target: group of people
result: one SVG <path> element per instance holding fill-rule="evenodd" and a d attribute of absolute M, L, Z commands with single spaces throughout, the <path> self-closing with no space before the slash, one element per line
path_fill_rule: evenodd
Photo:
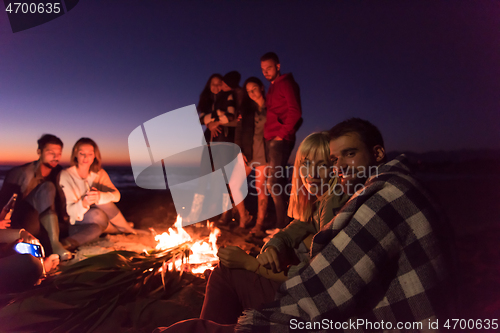
<path fill-rule="evenodd" d="M 59 163 L 64 143 L 56 136 L 46 133 L 38 141 L 38 160 L 12 169 L 7 174 L 0 192 L 0 207 L 4 206 L 15 193 L 18 197 L 10 220 L 0 215 L 0 242 L 7 245 L 0 249 L 0 265 L 2 273 L 0 275 L 0 291 L 16 291 L 24 289 L 40 278 L 40 274 L 57 266 L 58 260 L 69 260 L 76 249 L 80 246 L 99 237 L 103 233 L 136 233 L 137 231 L 124 217 L 114 203 L 120 201 L 120 193 L 113 184 L 105 170 L 101 168 L 101 155 L 97 145 L 91 138 L 81 138 L 75 143 L 71 155 L 69 168 L 63 170 Z M 40 243 L 49 255 L 43 264 L 27 254 L 20 254 L 12 251 L 12 242 Z M 65 238 L 60 234 L 60 225 L 67 226 Z"/>
<path fill-rule="evenodd" d="M 245 162 L 247 176 L 255 169 L 255 186 L 258 197 L 258 210 L 255 225 L 250 233 L 260 236 L 265 235 L 264 230 L 270 226 L 264 224 L 268 202 L 268 193 L 273 198 L 276 216 L 274 227 L 284 228 L 289 222 L 286 213 L 286 195 L 281 189 L 287 180 L 284 171 L 295 143 L 295 134 L 302 121 L 302 114 L 299 87 L 291 74 L 282 74 L 278 56 L 272 51 L 261 56 L 261 66 L 264 77 L 272 84 L 267 93 L 261 80 L 255 76 L 245 80 L 243 87 L 238 86 L 242 76 L 237 71 L 232 71 L 223 76 L 214 73 L 210 78 L 200 96 L 198 108 L 201 123 L 206 126 L 205 138 L 208 144 L 212 142 L 227 142 L 236 143 L 241 149 Z M 243 201 L 235 206 L 239 216 L 239 227 L 245 229 L 250 228 L 253 219 Z M 219 221 L 223 226 L 231 221 L 231 209 L 223 213 Z M 199 198 L 199 194 L 194 200 L 190 218 L 195 220 L 196 211 L 201 209 L 200 205 L 195 203 Z"/>
<path fill-rule="evenodd" d="M 328 131 L 309 134 L 299 146 L 294 163 L 288 214 L 293 220 L 266 243 L 256 258 L 235 246 L 220 247 L 218 254 L 220 261 L 209 277 L 200 318 L 183 321 L 166 328 L 159 328 L 154 332 L 260 332 L 317 331 L 368 331 L 379 330 L 414 331 L 434 329 L 437 318 L 452 318 L 454 311 L 456 262 L 452 229 L 431 196 L 413 175 L 404 154 L 391 161 L 387 160 L 383 138 L 377 127 L 366 120 L 352 118 L 336 124 Z M 264 133 L 266 163 L 273 163 L 273 147 L 279 147 L 282 159 L 294 145 L 294 129 L 301 114 L 297 84 L 290 82 L 283 89 L 278 85 L 279 61 L 266 55 L 260 60 L 264 76 L 272 83 L 266 98 L 259 79 L 251 78 L 245 82 L 246 96 L 255 102 L 252 115 L 246 118 L 245 107 L 241 106 L 240 128 L 236 125 L 236 133 L 254 127 L 253 146 L 260 145 L 262 138 L 256 138 L 260 121 L 258 112 L 267 107 L 267 120 Z M 207 85 L 213 95 L 212 112 L 200 112 L 212 139 L 223 133 L 219 116 L 225 111 L 216 106 L 219 76 L 212 76 Z M 241 145 L 248 164 L 255 158 Z M 291 103 L 287 100 L 291 95 L 296 97 Z M 275 107 L 284 113 L 271 112 Z M 282 115 L 291 112 L 290 118 Z"/>
<path fill-rule="evenodd" d="M 240 145 L 248 170 L 268 167 L 269 173 L 255 182 L 264 194 L 266 183 L 276 208 L 276 226 L 281 229 L 264 245 L 256 259 L 235 245 L 219 248 L 220 261 L 209 277 L 200 318 L 181 322 L 167 328 L 159 328 L 157 332 L 267 332 L 349 330 L 430 330 L 436 319 L 453 315 L 453 307 L 455 262 L 453 232 L 432 197 L 413 175 L 404 154 L 388 162 L 382 135 L 376 126 L 365 120 L 353 118 L 340 122 L 327 131 L 309 134 L 299 145 L 295 158 L 288 207 L 282 191 L 273 191 L 273 187 L 284 185 L 277 175 L 282 172 L 295 143 L 295 134 L 302 116 L 298 86 L 290 74 L 281 75 L 278 57 L 273 53 L 267 53 L 260 59 L 264 77 L 272 83 L 266 95 L 261 81 L 254 77 L 246 79 L 243 89 L 239 87 L 240 75 L 236 72 L 210 76 L 198 106 L 201 122 L 207 126 L 206 142 L 235 142 Z M 7 175 L 0 193 L 0 205 L 5 203 L 13 192 L 19 194 L 19 212 L 25 212 L 23 216 L 12 215 L 12 228 L 3 231 L 13 233 L 9 239 L 36 237 L 53 252 L 64 258 L 73 249 L 105 232 L 134 232 L 115 205 L 121 196 L 101 167 L 99 148 L 88 138 L 79 139 L 73 148 L 70 168 L 62 171 L 58 164 L 63 145 L 59 138 L 46 134 L 38 142 L 39 160 L 14 169 Z M 64 198 L 70 225 L 69 235 L 61 239 L 58 231 L 57 194 Z M 264 195 L 258 198 L 258 213 L 255 232 L 262 231 L 268 198 Z M 251 217 L 243 204 L 239 204 L 240 228 L 248 227 Z M 0 267 L 14 261 L 12 255 L 0 259 Z M 11 221 L 2 221 L 0 225 L 8 226 Z M 49 234 L 44 243 L 43 233 Z M 287 214 L 292 220 L 288 225 Z"/>

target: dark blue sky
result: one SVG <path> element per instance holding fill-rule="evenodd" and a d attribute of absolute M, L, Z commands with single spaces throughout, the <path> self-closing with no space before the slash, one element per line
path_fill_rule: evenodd
<path fill-rule="evenodd" d="M 369 119 L 382 130 L 388 150 L 453 150 L 465 148 L 500 148 L 500 3 L 496 1 L 289 1 L 175 1 L 82 0 L 72 11 L 50 22 L 22 32 L 12 33 L 2 4 L 0 15 L 0 162 L 36 159 L 36 140 L 42 133 L 49 132 L 60 136 L 66 144 L 64 158 L 69 159 L 69 149 L 79 137 L 90 136 L 101 146 L 105 162 L 126 161 L 128 157 L 127 140 L 129 133 L 142 123 L 165 112 L 196 103 L 209 74 L 240 70 L 243 80 L 250 76 L 261 77 L 259 58 L 264 52 L 275 51 L 280 57 L 283 73 L 292 72 L 301 88 L 304 124 L 298 134 L 300 140 L 313 131 L 327 129 L 343 119 L 354 116 Z"/>

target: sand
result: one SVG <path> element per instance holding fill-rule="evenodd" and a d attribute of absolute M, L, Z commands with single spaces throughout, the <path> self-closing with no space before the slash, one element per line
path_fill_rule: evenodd
<path fill-rule="evenodd" d="M 498 243 L 500 236 L 500 176 L 496 175 L 489 177 L 483 175 L 475 176 L 455 175 L 444 177 L 440 175 L 422 174 L 418 176 L 436 198 L 449 220 L 456 238 L 457 254 L 460 266 L 457 278 L 459 285 L 457 290 L 458 308 L 457 316 L 461 319 L 488 319 L 500 318 L 500 247 Z M 170 196 L 167 191 L 153 191 L 141 190 L 137 193 L 124 194 L 120 207 L 131 220 L 136 221 L 141 228 L 155 227 L 160 230 L 174 223 L 176 215 Z M 259 247 L 244 241 L 244 235 L 232 233 L 224 230 L 219 243 L 237 245 L 252 253 L 258 253 Z M 255 206 L 251 203 L 249 209 L 251 213 L 255 215 Z M 126 203 L 134 201 L 134 206 Z"/>
<path fill-rule="evenodd" d="M 450 221 L 456 237 L 457 253 L 460 264 L 460 271 L 457 278 L 460 282 L 457 292 L 457 319 L 491 319 L 500 318 L 500 248 L 497 244 L 500 237 L 500 210 L 499 199 L 500 177 L 480 178 L 476 181 L 459 176 L 446 178 L 423 175 L 424 183 L 436 197 Z M 186 287 L 167 300 L 157 300 L 145 307 L 140 319 L 140 328 L 132 328 L 129 318 L 135 310 L 150 300 L 139 300 L 135 302 L 118 306 L 106 321 L 98 328 L 98 332 L 120 331 L 125 332 L 149 332 L 156 326 L 167 326 L 180 320 L 197 317 L 201 311 L 206 281 L 203 276 L 195 279 L 190 277 Z M 177 215 L 169 191 L 163 191 L 135 189 L 121 189 L 122 200 L 117 204 L 127 219 L 135 223 L 136 227 L 145 230 L 153 228 L 159 233 L 167 230 L 175 221 Z M 152 235 L 106 235 L 98 240 L 80 248 L 72 262 L 83 259 L 87 256 L 122 249 L 142 251 L 151 249 L 156 245 Z M 259 252 L 259 246 L 245 241 L 245 234 L 223 229 L 219 241 L 219 245 L 236 245 L 255 255 Z M 204 236 L 209 232 L 205 229 L 191 226 L 186 229 L 193 235 Z M 255 206 L 250 198 L 249 211 L 255 215 Z"/>

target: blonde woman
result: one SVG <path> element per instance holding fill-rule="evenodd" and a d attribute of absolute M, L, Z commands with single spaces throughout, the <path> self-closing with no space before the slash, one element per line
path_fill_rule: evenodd
<path fill-rule="evenodd" d="M 102 233 L 136 233 L 134 229 L 130 226 L 114 203 L 120 201 L 120 193 L 111 181 L 106 171 L 101 168 L 101 155 L 97 145 L 91 138 L 81 138 L 74 145 L 71 156 L 71 166 L 61 172 L 59 184 L 63 191 L 66 199 L 66 208 L 70 220 L 69 237 L 63 240 L 63 245 L 69 250 L 74 250 L 79 246 L 97 238 Z"/>
<path fill-rule="evenodd" d="M 273 236 L 263 247 L 260 254 L 257 258 L 261 265 L 271 267 L 274 272 L 281 272 L 288 267 L 287 276 L 289 277 L 297 274 L 300 269 L 309 262 L 309 251 L 313 236 L 326 224 L 331 221 L 336 214 L 347 201 L 349 197 L 343 194 L 341 188 L 337 183 L 337 178 L 333 177 L 333 171 L 330 159 L 329 140 L 327 131 L 312 134 L 305 138 L 299 147 L 294 164 L 290 200 L 287 214 L 294 219 L 287 227 Z M 280 258 L 287 260 L 286 252 L 290 249 L 295 249 L 295 253 L 299 262 L 295 261 L 296 265 L 290 265 L 294 262 L 280 262 Z"/>
<path fill-rule="evenodd" d="M 218 255 L 221 263 L 212 273 L 207 286 L 205 300 L 200 318 L 209 320 L 222 324 L 234 324 L 244 308 L 256 308 L 262 304 L 272 301 L 280 284 L 295 274 L 309 262 L 308 252 L 313 235 L 317 233 L 322 226 L 330 222 L 348 198 L 338 193 L 335 181 L 331 182 L 332 172 L 329 148 L 329 138 L 327 132 L 309 134 L 300 145 L 295 159 L 290 202 L 288 213 L 294 220 L 284 229 L 276 234 L 263 247 L 260 255 L 254 258 L 238 247 L 232 246 L 219 249 Z"/>

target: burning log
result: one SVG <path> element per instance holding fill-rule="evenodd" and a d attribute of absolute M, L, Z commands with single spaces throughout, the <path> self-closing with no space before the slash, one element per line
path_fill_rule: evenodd
<path fill-rule="evenodd" d="M 191 236 L 182 227 L 182 219 L 179 215 L 174 225 L 175 229 L 171 228 L 166 232 L 155 235 L 155 239 L 158 243 L 155 249 L 160 251 L 169 249 L 176 246 L 183 244 L 187 246 L 189 250 L 184 257 L 187 259 L 185 265 L 181 259 L 175 259 L 169 268 L 175 267 L 179 271 L 183 269 L 191 272 L 195 274 L 199 274 L 203 273 L 208 269 L 212 270 L 215 263 L 218 262 L 216 242 L 221 230 L 215 227 L 212 222 L 207 224 L 211 231 L 207 241 L 206 240 L 193 240 Z"/>

